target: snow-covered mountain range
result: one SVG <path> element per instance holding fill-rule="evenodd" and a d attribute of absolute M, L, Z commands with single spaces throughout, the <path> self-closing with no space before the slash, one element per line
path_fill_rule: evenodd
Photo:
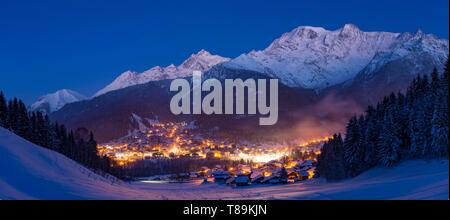
<path fill-rule="evenodd" d="M 92 99 L 71 104 L 57 112 L 51 113 L 51 119 L 60 122 L 73 129 L 84 127 L 94 131 L 98 140 L 104 142 L 123 137 L 129 130 L 129 118 L 133 113 L 145 117 L 151 115 L 167 121 L 197 121 L 203 129 L 219 128 L 224 133 L 228 132 L 234 136 L 239 135 L 243 138 L 268 138 L 290 133 L 295 123 L 299 123 L 306 119 L 310 131 L 314 124 L 320 131 L 325 123 L 337 125 L 327 127 L 327 133 L 337 132 L 347 119 L 370 104 L 375 104 L 387 94 L 404 90 L 417 74 L 429 74 L 436 66 L 441 73 L 448 54 L 448 41 L 419 31 L 415 33 L 364 32 L 355 26 L 349 24 L 332 32 L 323 28 L 301 26 L 283 35 L 264 50 L 250 52 L 231 60 L 202 51 L 193 55 L 180 66 L 156 67 L 142 73 L 126 73 L 102 90 Z M 170 81 L 160 79 L 191 76 L 193 69 L 203 70 L 206 78 L 212 77 L 220 79 L 229 78 L 261 78 L 274 77 L 279 78 L 281 83 L 279 89 L 280 98 L 279 102 L 280 116 L 277 125 L 269 128 L 258 127 L 257 133 L 251 117 L 246 120 L 216 116 L 186 118 L 173 116 L 170 111 L 169 103 L 173 94 L 169 92 Z"/>
<path fill-rule="evenodd" d="M 123 73 L 110 84 L 96 93 L 94 97 L 104 94 L 108 92 L 124 88 L 135 85 L 142 84 L 152 81 L 156 81 L 166 79 L 171 79 L 189 76 L 191 76 L 194 70 L 198 70 L 203 72 L 207 71 L 212 67 L 216 65 L 231 60 L 228 58 L 222 57 L 217 55 L 213 55 L 206 50 L 202 50 L 197 53 L 192 55 L 181 64 L 178 67 L 173 64 L 166 67 L 156 66 L 146 71 L 139 73 L 131 71 L 127 71 Z"/>
<path fill-rule="evenodd" d="M 342 28 L 332 31 L 321 27 L 301 26 L 284 34 L 264 49 L 243 54 L 232 60 L 217 55 L 213 55 L 204 50 L 192 55 L 179 66 L 171 65 L 164 67 L 157 66 L 141 73 L 130 71 L 124 72 L 110 84 L 96 93 L 94 97 L 116 90 L 139 84 L 165 79 L 191 76 L 193 70 L 208 71 L 214 66 L 220 64 L 228 68 L 251 70 L 271 75 L 278 78 L 287 86 L 319 90 L 350 80 L 363 71 L 370 75 L 388 62 L 415 54 L 421 55 L 426 54 L 430 55 L 436 66 L 443 65 L 448 54 L 448 41 L 423 32 L 419 30 L 416 34 L 383 32 L 365 32 L 352 24 L 346 24 Z"/>
<path fill-rule="evenodd" d="M 46 114 L 56 111 L 62 108 L 64 105 L 80 101 L 87 99 L 86 97 L 74 91 L 66 89 L 61 89 L 63 90 L 59 90 L 54 93 L 48 94 L 41 97 L 34 103 L 30 106 L 30 110 L 33 111 L 40 111 Z"/>
<path fill-rule="evenodd" d="M 204 49 L 192 55 L 177 67 L 173 64 L 165 67 L 155 66 L 141 73 L 130 71 L 124 72 L 111 83 L 95 93 L 93 98 L 109 92 L 132 86 L 165 79 L 170 79 L 191 76 L 194 69 L 206 72 L 215 66 L 220 64 L 227 68 L 248 70 L 260 72 L 278 78 L 287 86 L 318 90 L 324 89 L 347 81 L 351 81 L 359 74 L 370 76 L 388 63 L 400 59 L 415 59 L 419 56 L 427 56 L 434 66 L 442 66 L 446 59 L 449 51 L 448 40 L 438 38 L 430 34 L 426 34 L 419 30 L 416 34 L 383 32 L 365 32 L 352 24 L 345 24 L 342 28 L 332 31 L 321 27 L 301 26 L 282 35 L 263 50 L 250 52 L 231 59 L 212 54 Z M 420 71 L 424 69 L 419 67 L 410 69 Z M 414 72 L 410 74 L 418 74 Z"/>
<path fill-rule="evenodd" d="M 346 24 L 342 28 L 332 31 L 319 27 L 302 26 L 282 35 L 265 49 L 244 54 L 223 65 L 228 67 L 251 70 L 269 74 L 278 78 L 285 84 L 289 86 L 320 90 L 352 79 L 363 70 L 368 74 L 372 73 L 388 62 L 415 54 L 431 56 L 437 67 L 445 62 L 449 50 L 448 41 L 419 31 L 415 34 L 382 32 L 364 32 L 354 25 Z"/>

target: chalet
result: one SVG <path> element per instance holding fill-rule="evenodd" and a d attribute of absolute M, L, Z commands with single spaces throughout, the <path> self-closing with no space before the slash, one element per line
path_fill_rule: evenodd
<path fill-rule="evenodd" d="M 270 175 L 272 176 L 266 177 L 260 182 L 263 184 L 268 184 L 273 182 L 278 179 L 278 177 L 274 175 Z"/>
<path fill-rule="evenodd" d="M 243 175 L 236 177 L 234 180 L 235 185 L 238 186 L 245 186 L 249 185 L 250 181 L 250 178 L 246 175 Z"/>
<path fill-rule="evenodd" d="M 211 173 L 211 171 L 208 167 L 204 166 L 203 167 L 202 166 L 198 172 L 198 176 L 201 177 L 208 177 Z"/>
<path fill-rule="evenodd" d="M 176 179 L 189 179 L 191 175 L 190 173 L 179 173 L 176 175 Z"/>
<path fill-rule="evenodd" d="M 227 171 L 221 170 L 215 170 L 217 171 L 213 171 L 212 174 L 214 178 L 215 181 L 223 181 L 229 179 L 231 177 L 231 173 Z"/>
<path fill-rule="evenodd" d="M 261 174 L 259 174 L 257 175 L 251 179 L 251 183 L 253 184 L 257 184 L 262 183 L 262 181 L 266 178 Z"/>
<path fill-rule="evenodd" d="M 309 172 L 305 170 L 301 170 L 299 174 L 300 174 L 300 180 L 305 180 L 309 179 Z"/>
<path fill-rule="evenodd" d="M 227 185 L 231 185 L 235 184 L 235 179 L 237 178 L 233 177 L 228 178 L 225 182 Z"/>
<path fill-rule="evenodd" d="M 190 177 L 191 179 L 196 178 L 200 175 L 196 172 L 190 172 Z"/>
<path fill-rule="evenodd" d="M 261 183 L 266 184 L 284 184 L 288 182 L 288 178 L 284 178 L 280 176 L 282 175 L 277 174 L 273 174 L 275 175 L 272 175 L 263 179 L 261 182 Z"/>
<path fill-rule="evenodd" d="M 302 164 L 301 162 L 300 168 L 304 168 L 311 167 L 315 164 L 314 163 L 312 160 L 305 160 Z"/>
<path fill-rule="evenodd" d="M 292 172 L 288 173 L 288 178 L 289 182 L 296 182 L 300 180 L 300 175 L 299 173 L 295 171 L 290 171 Z"/>

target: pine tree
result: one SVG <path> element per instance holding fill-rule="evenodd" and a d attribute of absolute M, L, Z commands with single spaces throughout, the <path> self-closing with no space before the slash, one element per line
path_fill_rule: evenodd
<path fill-rule="evenodd" d="M 438 97 L 439 97 L 440 80 L 438 72 L 436 68 L 434 68 L 432 73 L 431 74 L 431 80 L 430 89 L 432 101 L 435 102 L 437 98 Z"/>
<path fill-rule="evenodd" d="M 397 95 L 397 111 L 396 122 L 394 123 L 398 124 L 399 128 L 400 136 L 402 144 L 400 154 L 403 155 L 407 155 L 408 149 L 409 151 L 410 141 L 408 133 L 408 123 L 409 123 L 408 119 L 409 111 L 407 102 L 407 98 L 403 94 L 399 92 Z"/>
<path fill-rule="evenodd" d="M 381 165 L 387 166 L 391 166 L 400 160 L 400 148 L 402 144 L 399 126 L 395 123 L 394 114 L 389 112 L 385 117 L 383 125 L 383 132 L 381 133 L 379 145 L 378 150 L 379 160 Z"/>
<path fill-rule="evenodd" d="M 364 141 L 363 146 L 365 149 L 365 154 L 363 158 L 363 163 L 365 164 L 365 168 L 367 169 L 372 167 L 376 165 L 378 161 L 377 146 L 378 141 L 379 143 L 379 134 L 381 129 L 379 129 L 378 125 L 377 116 L 376 118 L 377 114 L 375 107 L 369 106 L 366 112 L 367 117 L 366 118 L 366 126 L 364 130 Z"/>
<path fill-rule="evenodd" d="M 14 132 L 18 135 L 25 138 L 26 139 L 31 139 L 31 133 L 30 122 L 28 112 L 26 107 L 24 103 L 20 100 L 14 99 L 17 103 L 16 115 L 15 128 Z"/>
<path fill-rule="evenodd" d="M 6 127 L 7 113 L 8 110 L 7 105 L 6 99 L 2 91 L 0 91 L 0 127 Z"/>
<path fill-rule="evenodd" d="M 17 131 L 17 126 L 16 122 L 18 118 L 18 102 L 16 98 L 12 99 L 14 100 L 9 100 L 8 103 L 8 109 L 6 127 L 7 128 L 12 131 L 15 132 Z"/>
<path fill-rule="evenodd" d="M 378 164 L 386 166 L 391 166 L 408 157 L 422 158 L 439 157 L 448 157 L 449 151 L 449 120 L 448 112 L 449 90 L 448 86 L 449 76 L 449 62 L 447 61 L 444 73 L 441 78 L 435 69 L 431 74 L 431 82 L 427 75 L 416 77 L 407 89 L 406 95 L 393 93 L 386 97 L 375 107 L 369 106 L 365 114 L 359 117 L 352 117 L 347 124 L 345 140 L 340 143 L 339 138 L 335 136 L 323 145 L 322 153 L 318 158 L 317 169 L 320 175 L 330 180 L 335 180 L 354 176 Z M 341 171 L 344 166 L 345 176 Z"/>
<path fill-rule="evenodd" d="M 449 130 L 449 117 L 448 100 L 449 96 L 448 85 L 448 80 L 449 63 L 447 59 L 446 67 L 442 76 L 442 78 L 438 79 L 438 83 L 434 82 L 433 90 L 436 95 L 436 97 L 432 121 L 431 142 L 431 149 L 433 154 L 437 156 L 448 156 L 449 150 L 449 136 L 448 138 Z M 433 76 L 434 80 L 437 81 L 437 76 Z"/>
<path fill-rule="evenodd" d="M 354 116 L 349 122 L 347 126 L 347 132 L 344 143 L 344 159 L 350 176 L 355 176 L 359 174 L 361 170 L 362 162 L 361 158 L 362 158 L 360 147 L 362 135 L 359 125 L 360 125 L 360 121 Z"/>
<path fill-rule="evenodd" d="M 73 159 L 77 161 L 86 166 L 88 166 L 89 156 L 87 153 L 86 148 L 87 148 L 86 143 L 84 140 L 85 139 L 79 139 L 77 140 L 73 150 Z"/>
<path fill-rule="evenodd" d="M 413 90 L 414 97 L 409 117 L 410 122 L 408 127 L 409 131 L 409 135 L 411 142 L 411 147 L 410 152 L 412 157 L 421 157 L 425 155 L 429 151 L 431 142 L 431 122 L 432 118 L 433 110 L 432 102 L 430 102 L 430 92 L 428 80 L 428 77 L 424 76 L 418 76 L 416 85 L 414 85 Z"/>
<path fill-rule="evenodd" d="M 46 147 L 50 149 L 53 149 L 55 139 L 55 135 L 52 123 L 47 114 L 44 116 L 43 127 L 43 140 L 45 144 Z"/>
<path fill-rule="evenodd" d="M 449 128 L 448 105 L 448 99 L 444 101 L 442 96 L 436 104 L 436 107 L 433 115 L 432 124 L 432 131 L 431 150 L 434 155 L 439 156 L 448 156 L 449 146 Z M 447 102 L 447 104 L 444 103 Z"/>
<path fill-rule="evenodd" d="M 32 135 L 29 140 L 33 143 L 40 145 L 40 143 L 38 135 L 37 136 L 38 130 L 37 119 L 36 112 L 32 112 L 31 114 L 30 112 L 30 127 Z"/>
<path fill-rule="evenodd" d="M 347 171 L 345 166 L 343 146 L 343 141 L 341 135 L 334 134 L 332 139 L 329 140 L 323 145 L 321 154 L 319 155 L 318 160 L 317 170 L 320 176 L 322 176 L 330 180 L 339 180 L 347 177 Z"/>
<path fill-rule="evenodd" d="M 336 160 L 332 157 L 333 151 L 331 144 L 331 140 L 327 140 L 322 147 L 321 153 L 318 158 L 317 170 L 319 175 L 327 178 L 328 179 L 333 179 L 332 177 L 333 173 L 331 169 L 330 164 L 335 163 Z"/>
<path fill-rule="evenodd" d="M 70 131 L 66 140 L 65 147 L 66 147 L 66 151 L 68 156 L 69 157 L 73 159 L 75 158 L 75 154 L 76 142 L 74 137 L 74 133 L 71 131 Z"/>
<path fill-rule="evenodd" d="M 97 143 L 92 132 L 90 132 L 89 139 L 86 146 L 87 146 L 87 150 L 86 148 L 87 153 L 89 156 L 90 160 L 89 162 L 91 167 L 97 167 L 99 166 L 98 162 L 100 158 L 99 159 L 97 148 Z"/>
<path fill-rule="evenodd" d="M 56 127 L 57 136 L 57 140 L 58 146 L 57 144 L 58 152 L 59 152 L 67 156 L 69 155 L 68 137 L 67 130 L 64 125 L 60 125 Z"/>
<path fill-rule="evenodd" d="M 337 180 L 344 179 L 347 175 L 347 171 L 345 166 L 343 146 L 344 146 L 343 140 L 341 134 L 340 134 L 333 136 L 332 142 L 332 146 L 333 156 L 335 160 L 335 164 L 333 168 L 334 170 L 333 174 L 334 172 L 333 178 Z"/>

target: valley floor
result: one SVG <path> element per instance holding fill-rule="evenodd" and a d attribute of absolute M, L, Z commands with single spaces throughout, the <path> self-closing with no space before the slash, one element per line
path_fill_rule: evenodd
<path fill-rule="evenodd" d="M 233 200 L 242 199 L 281 199 L 285 200 L 308 199 L 330 200 L 363 199 L 438 199 L 448 200 L 449 196 L 449 183 L 448 160 L 436 161 L 409 161 L 391 169 L 385 168 L 377 168 L 369 171 L 353 179 L 335 183 L 326 183 L 322 180 L 316 179 L 301 183 L 282 185 L 259 185 L 234 188 L 216 183 L 200 184 L 150 184 L 146 183 L 132 184 L 131 187 L 138 188 L 144 192 L 148 192 L 150 197 L 156 192 L 165 192 L 157 197 L 157 199 L 229 199 Z M 147 195 L 142 195 L 144 199 Z"/>
<path fill-rule="evenodd" d="M 140 199 L 163 200 L 227 199 L 231 200 L 248 199 L 335 199 L 340 200 L 345 199 L 440 199 L 445 200 L 449 199 L 449 167 L 448 160 L 434 160 L 428 161 L 418 160 L 405 162 L 393 168 L 375 168 L 355 178 L 335 183 L 326 183 L 320 179 L 315 179 L 300 183 L 283 185 L 259 185 L 235 188 L 215 183 L 184 183 L 180 184 L 166 183 L 147 183 L 137 182 L 133 183 L 115 182 L 97 175 L 59 154 L 34 145 L 1 128 L 0 129 L 0 199 Z"/>

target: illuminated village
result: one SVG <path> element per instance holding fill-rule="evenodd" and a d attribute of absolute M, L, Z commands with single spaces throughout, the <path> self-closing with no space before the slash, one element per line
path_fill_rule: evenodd
<path fill-rule="evenodd" d="M 237 143 L 227 140 L 220 140 L 212 138 L 207 138 L 195 133 L 195 126 L 184 122 L 178 123 L 169 123 L 155 123 L 149 128 L 144 131 L 135 131 L 127 136 L 115 141 L 98 146 L 98 150 L 101 155 L 109 158 L 116 168 L 132 170 L 143 164 L 151 164 L 143 167 L 154 166 L 161 162 L 169 163 L 177 161 L 190 161 L 189 168 L 186 172 L 176 172 L 169 170 L 163 171 L 147 179 L 162 180 L 167 179 L 176 182 L 187 181 L 194 179 L 205 181 L 221 181 L 231 185 L 241 185 L 269 183 L 285 183 L 305 180 L 314 177 L 316 158 L 320 153 L 320 145 L 330 137 L 327 137 L 299 142 L 296 144 L 261 144 Z M 143 174 L 133 175 L 134 179 L 142 178 Z"/>

